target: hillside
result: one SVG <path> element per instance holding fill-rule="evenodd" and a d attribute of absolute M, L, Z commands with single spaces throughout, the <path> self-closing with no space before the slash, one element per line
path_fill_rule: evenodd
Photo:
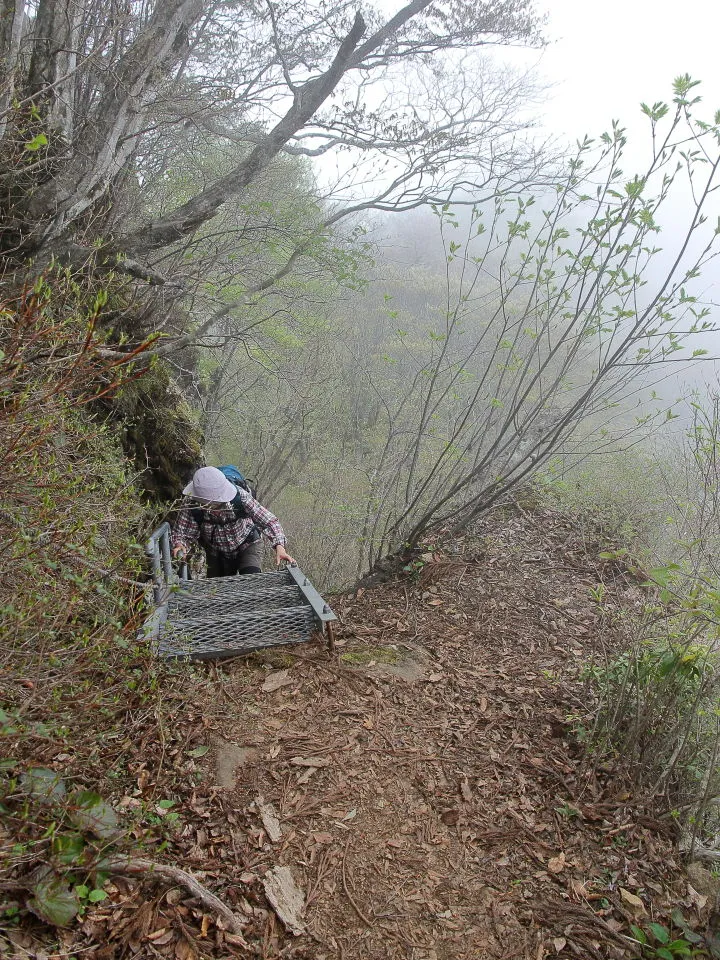
<path fill-rule="evenodd" d="M 631 925 L 665 924 L 674 909 L 712 945 L 713 878 L 695 866 L 691 886 L 675 852 L 675 826 L 635 792 L 622 758 L 594 757 L 581 747 L 582 728 L 592 721 L 589 691 L 578 676 L 582 665 L 619 642 L 612 613 L 633 608 L 643 595 L 631 576 L 604 561 L 559 514 L 517 511 L 489 518 L 462 539 L 439 541 L 396 577 L 334 600 L 342 621 L 337 660 L 320 645 L 277 650 L 207 668 L 181 664 L 161 674 L 160 706 L 136 714 L 123 749 L 127 765 L 102 784 L 126 825 L 140 812 L 167 840 L 159 846 L 146 830 L 129 831 L 154 859 L 188 871 L 235 912 L 233 924 L 145 863 L 110 880 L 107 896 L 51 944 L 47 929 L 31 923 L 5 927 L 6 956 L 116 958 L 289 957 L 319 960 L 466 960 L 481 958 L 617 958 L 639 956 L 628 939 Z M 305 901 L 305 910 L 283 924 L 267 896 L 266 884 L 286 866 Z M 89 768 L 63 753 L 44 762 L 67 777 L 79 779 Z M 114 741 L 105 739 L 94 770 L 117 768 Z M 588 593 L 602 581 L 606 589 L 602 616 Z"/>

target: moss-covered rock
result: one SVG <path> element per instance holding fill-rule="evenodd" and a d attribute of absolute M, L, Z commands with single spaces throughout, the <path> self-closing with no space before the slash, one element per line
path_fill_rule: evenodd
<path fill-rule="evenodd" d="M 118 423 L 124 451 L 137 466 L 139 483 L 152 500 L 165 501 L 175 499 L 196 468 L 204 463 L 203 437 L 195 415 L 163 362 L 155 362 L 144 375 L 127 386 L 115 401 L 110 411 L 110 418 Z"/>

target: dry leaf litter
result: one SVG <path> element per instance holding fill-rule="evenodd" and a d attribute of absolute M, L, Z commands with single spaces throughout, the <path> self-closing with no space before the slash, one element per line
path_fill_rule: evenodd
<path fill-rule="evenodd" d="M 634 791 L 621 762 L 596 762 L 581 749 L 574 728 L 588 719 L 588 691 L 579 678 L 581 664 L 619 641 L 588 593 L 604 581 L 606 607 L 631 608 L 642 601 L 642 591 L 630 575 L 595 558 L 570 524 L 553 512 L 490 517 L 464 538 L 439 541 L 424 552 L 416 571 L 333 600 L 340 617 L 338 657 L 330 658 L 321 643 L 267 652 L 208 668 L 203 699 L 190 701 L 184 689 L 168 690 L 175 728 L 170 742 L 145 741 L 145 759 L 135 771 L 137 789 L 117 803 L 121 810 L 159 793 L 177 796 L 181 820 L 161 858 L 187 871 L 222 900 L 238 919 L 236 930 L 179 884 L 155 883 L 150 875 L 112 880 L 108 899 L 89 910 L 80 927 L 62 932 L 67 953 L 86 958 L 294 958 L 298 960 L 448 960 L 632 957 L 628 924 L 664 915 L 678 904 L 698 923 L 708 901 L 689 886 L 674 852 L 672 822 L 658 818 Z M 18 931 L 13 938 L 17 956 L 41 957 L 31 936 Z"/>

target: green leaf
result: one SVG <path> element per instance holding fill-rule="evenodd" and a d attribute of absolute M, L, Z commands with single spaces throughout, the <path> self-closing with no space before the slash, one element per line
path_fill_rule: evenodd
<path fill-rule="evenodd" d="M 171 809 L 175 804 L 175 802 L 171 800 L 162 800 L 157 803 L 158 807 L 165 810 Z"/>
<path fill-rule="evenodd" d="M 70 814 L 70 819 L 80 830 L 92 832 L 102 839 L 109 839 L 115 837 L 118 832 L 118 817 L 114 809 L 108 804 L 96 793 L 92 791 L 81 791 L 73 795 L 72 799 L 74 807 Z"/>
<path fill-rule="evenodd" d="M 674 960 L 673 953 L 668 949 L 664 947 L 658 947 L 655 952 L 657 957 L 661 958 L 661 960 Z"/>
<path fill-rule="evenodd" d="M 670 937 L 668 930 L 662 925 L 658 923 L 650 923 L 648 926 L 657 940 L 663 944 L 668 944 Z"/>
<path fill-rule="evenodd" d="M 44 133 L 39 133 L 31 140 L 25 143 L 24 149 L 29 152 L 37 152 L 41 147 L 46 146 L 48 142 L 47 137 Z"/>
<path fill-rule="evenodd" d="M 54 875 L 38 883 L 33 889 L 34 897 L 27 901 L 27 907 L 41 919 L 56 926 L 63 927 L 68 925 L 75 917 L 81 905 L 77 894 L 72 890 L 59 878 Z"/>
<path fill-rule="evenodd" d="M 672 952 L 674 956 L 691 956 L 692 954 L 689 942 L 683 939 L 678 939 L 667 944 L 667 948 Z"/>
<path fill-rule="evenodd" d="M 81 860 L 86 848 L 86 844 L 84 838 L 79 834 L 59 834 L 54 837 L 52 843 L 52 851 L 55 857 L 63 864 L 76 864 Z"/>
<path fill-rule="evenodd" d="M 635 925 L 631 925 L 630 929 L 633 936 L 639 943 L 643 944 L 647 944 L 647 937 L 644 931 L 640 928 Z"/>
<path fill-rule="evenodd" d="M 195 758 L 199 758 L 205 755 L 209 751 L 210 747 L 208 746 L 200 746 L 188 752 L 188 756 Z"/>
<path fill-rule="evenodd" d="M 108 894 L 104 890 L 98 889 L 94 889 L 89 892 L 87 899 L 92 903 L 95 903 L 103 900 L 107 898 Z"/>
<path fill-rule="evenodd" d="M 90 893 L 88 886 L 84 884 L 80 884 L 75 886 L 75 891 L 78 896 L 82 899 L 86 899 Z"/>
<path fill-rule="evenodd" d="M 56 771 L 45 768 L 32 768 L 20 777 L 20 785 L 22 790 L 34 798 L 50 802 L 62 800 L 66 793 L 65 783 Z"/>

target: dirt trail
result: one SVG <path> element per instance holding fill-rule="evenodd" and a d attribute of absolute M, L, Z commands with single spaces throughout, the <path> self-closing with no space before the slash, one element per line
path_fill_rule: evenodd
<path fill-rule="evenodd" d="M 78 931 L 67 931 L 66 956 L 78 949 L 99 960 L 261 957 L 265 960 L 521 960 L 636 957 L 627 939 L 631 924 L 666 918 L 676 905 L 697 925 L 701 903 L 674 857 L 671 819 L 657 820 L 634 791 L 621 763 L 593 763 L 578 743 L 578 726 L 587 721 L 588 692 L 579 679 L 580 665 L 617 643 L 606 612 L 627 610 L 642 602 L 641 590 L 624 571 L 598 559 L 599 546 L 583 544 L 572 527 L 557 515 L 516 512 L 484 522 L 462 541 L 439 541 L 417 560 L 415 572 L 333 602 L 342 619 L 337 657 L 331 657 L 320 643 L 268 651 L 213 667 L 179 665 L 177 687 L 163 689 L 163 721 L 146 716 L 144 736 L 117 807 L 171 816 L 159 798 L 173 798 L 176 823 L 168 824 L 166 845 L 148 854 L 189 871 L 241 918 L 234 933 L 185 889 L 152 882 L 152 877 L 112 880 L 108 899 L 89 910 Z M 277 887 L 292 882 L 305 907 L 281 921 Z M 605 614 L 589 595 L 603 582 Z"/>
<path fill-rule="evenodd" d="M 260 955 L 336 960 L 463 960 L 473 958 L 626 957 L 628 924 L 639 909 L 625 895 L 638 896 L 650 911 L 678 875 L 667 828 L 644 813 L 618 771 L 585 762 L 571 730 L 572 717 L 584 717 L 585 692 L 577 668 L 599 644 L 614 643 L 588 595 L 603 576 L 602 563 L 590 560 L 571 529 L 550 513 L 489 523 L 452 549 L 427 552 L 417 575 L 341 600 L 340 660 L 329 660 L 320 647 L 270 653 L 217 670 L 217 690 L 235 709 L 215 752 L 227 784 L 227 750 L 250 750 L 254 759 L 238 768 L 234 786 L 225 792 L 224 809 L 237 811 L 230 826 L 243 870 L 227 893 L 248 916 L 247 936 L 259 944 Z M 263 876 L 276 865 L 287 865 L 306 899 L 303 936 L 288 935 L 263 896 Z M 207 869 L 222 849 L 201 833 L 186 867 Z M 609 581 L 606 603 L 629 605 L 639 600 L 639 590 L 621 577 Z M 678 885 L 670 894 L 680 901 L 687 891 Z"/>

